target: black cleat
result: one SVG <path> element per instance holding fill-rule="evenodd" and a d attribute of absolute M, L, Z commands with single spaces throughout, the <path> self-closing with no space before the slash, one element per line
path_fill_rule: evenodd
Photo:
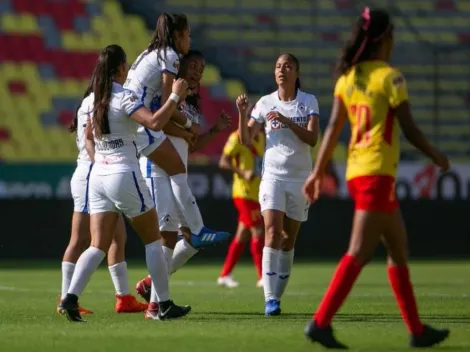
<path fill-rule="evenodd" d="M 157 319 L 160 320 L 168 320 L 175 319 L 183 317 L 188 314 L 191 310 L 191 306 L 181 306 L 175 305 L 173 301 L 168 301 L 159 303 L 159 309 Z"/>
<path fill-rule="evenodd" d="M 423 333 L 420 335 L 411 335 L 410 342 L 410 347 L 430 347 L 434 345 L 438 344 L 447 339 L 450 333 L 449 329 L 435 329 L 427 325 L 423 325 Z"/>
<path fill-rule="evenodd" d="M 330 349 L 348 349 L 348 347 L 335 339 L 332 328 L 329 326 L 326 328 L 320 328 L 316 326 L 314 321 L 312 319 L 307 325 L 304 331 L 305 335 L 309 339 L 313 342 L 316 342 L 320 344 L 324 347 Z"/>
<path fill-rule="evenodd" d="M 74 322 L 87 322 L 82 317 L 79 311 L 78 301 L 78 297 L 75 295 L 71 294 L 67 294 L 67 296 L 63 299 L 58 308 L 59 313 L 65 316 L 69 321 Z"/>

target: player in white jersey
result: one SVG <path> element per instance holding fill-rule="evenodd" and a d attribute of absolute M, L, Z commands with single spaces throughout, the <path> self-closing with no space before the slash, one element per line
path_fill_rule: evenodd
<path fill-rule="evenodd" d="M 164 170 L 156 166 L 157 177 L 146 177 L 146 181 L 157 209 L 163 241 L 163 249 L 165 253 L 170 274 L 174 273 L 199 251 L 191 245 L 189 229 L 184 227 L 187 226 L 178 214 L 176 205 L 171 194 L 171 188 L 168 177 Z M 188 83 L 191 93 L 179 107 L 180 111 L 195 125 L 199 126 L 202 117 L 199 105 L 199 88 L 205 66 L 204 56 L 200 51 L 191 50 L 181 59 L 181 68 L 177 77 L 185 79 Z M 189 153 L 201 149 L 221 131 L 231 127 L 231 117 L 223 112 L 213 126 L 207 133 L 201 134 L 194 142 L 193 135 L 182 127 L 171 121 L 164 127 L 164 131 L 177 150 L 187 168 Z M 149 276 L 137 283 L 136 290 L 147 302 L 150 298 L 150 288 L 151 282 Z M 146 175 L 147 162 L 141 157 L 141 170 L 144 176 Z M 184 234 L 183 239 L 177 242 L 178 229 Z"/>
<path fill-rule="evenodd" d="M 93 164 L 94 149 L 88 153 L 86 149 L 86 139 L 85 132 L 89 113 L 94 99 L 91 85 L 87 90 L 80 106 L 77 110 L 76 116 L 69 129 L 70 133 L 76 133 L 76 141 L 79 152 L 77 160 L 77 166 L 71 180 L 71 191 L 74 202 L 74 212 L 72 218 L 72 227 L 70 240 L 63 257 L 62 266 L 62 282 L 61 299 L 65 298 L 73 275 L 78 258 L 89 245 L 91 241 L 88 208 L 88 199 L 89 179 Z M 128 275 L 127 264 L 125 260 L 125 252 L 126 232 L 124 222 L 121 216 L 112 243 L 108 252 L 108 266 L 116 292 L 116 299 L 115 312 L 120 313 L 127 313 L 146 311 L 147 305 L 139 302 L 130 293 L 128 281 Z M 94 314 L 89 310 L 79 307 L 80 314 Z M 58 306 L 56 312 L 61 312 Z"/>
<path fill-rule="evenodd" d="M 188 54 L 190 43 L 189 36 L 190 30 L 186 16 L 181 14 L 170 15 L 165 12 L 158 17 L 155 33 L 149 46 L 136 60 L 131 67 L 124 87 L 136 93 L 146 107 L 154 111 L 158 109 L 161 103 L 166 101 L 171 92 L 171 85 L 179 70 L 179 56 Z M 224 232 L 218 232 L 205 227 L 202 218 L 198 205 L 188 185 L 186 167 L 174 145 L 165 135 L 163 131 L 155 133 L 141 126 L 137 133 L 137 147 L 145 165 L 143 176 L 148 178 L 161 176 L 163 171 L 168 180 L 172 192 L 166 196 L 175 199 L 178 212 L 191 231 L 191 244 L 196 248 L 219 243 L 230 238 L 231 234 Z M 193 134 L 197 134 L 198 130 L 192 123 L 190 119 L 177 110 L 172 117 L 173 121 L 184 127 Z"/>
<path fill-rule="evenodd" d="M 119 45 L 111 45 L 102 50 L 95 69 L 92 87 L 94 95 L 93 104 L 90 108 L 91 122 L 87 132 L 87 138 L 95 144 L 94 165 L 90 176 L 89 195 L 91 245 L 78 259 L 68 292 L 60 305 L 61 311 L 69 320 L 79 322 L 83 320 L 78 309 L 78 299 L 92 275 L 103 259 L 111 244 L 121 213 L 127 216 L 135 230 L 145 244 L 147 266 L 152 278 L 152 302 L 159 302 L 160 312 L 150 318 L 162 320 L 182 317 L 190 311 L 190 307 L 177 306 L 169 299 L 168 272 L 162 248 L 157 215 L 150 195 L 140 172 L 135 141 L 137 124 L 141 124 L 157 132 L 168 120 L 176 108 L 178 101 L 185 98 L 188 88 L 186 80 L 178 80 L 173 83 L 172 93 L 166 103 L 153 115 L 140 101 L 134 93 L 121 87 L 127 75 L 126 54 Z"/>
<path fill-rule="evenodd" d="M 261 98 L 252 111 L 251 119 L 247 121 L 248 98 L 244 95 L 237 98 L 240 119 L 239 131 L 242 142 L 248 146 L 263 126 L 266 134 L 266 149 L 264 157 L 262 178 L 259 193 L 259 199 L 265 226 L 265 244 L 262 263 L 266 316 L 281 314 L 280 301 L 289 279 L 293 262 L 295 242 L 301 223 L 307 220 L 309 207 L 302 193 L 303 183 L 312 169 L 311 148 L 317 143 L 319 126 L 318 118 L 319 114 L 318 103 L 315 97 L 300 90 L 299 77 L 299 61 L 293 54 L 284 54 L 279 57 L 276 63 L 274 73 L 278 90 Z"/>

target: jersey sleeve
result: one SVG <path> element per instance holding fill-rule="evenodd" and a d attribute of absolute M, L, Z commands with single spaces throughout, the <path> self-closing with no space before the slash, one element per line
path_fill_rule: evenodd
<path fill-rule="evenodd" d="M 143 102 L 139 99 L 135 93 L 129 90 L 124 90 L 123 95 L 121 102 L 121 107 L 124 112 L 129 116 L 130 116 L 136 111 L 142 107 L 144 106 Z"/>
<path fill-rule="evenodd" d="M 308 117 L 317 117 L 320 115 L 318 101 L 315 96 L 312 96 L 310 100 L 309 101 L 307 108 L 308 109 L 307 114 Z"/>
<path fill-rule="evenodd" d="M 169 73 L 175 76 L 178 74 L 180 63 L 179 56 L 175 51 L 171 50 L 167 50 L 166 53 L 166 57 L 164 57 L 161 63 L 161 72 L 164 73 Z"/>
<path fill-rule="evenodd" d="M 385 91 L 387 95 L 389 104 L 393 108 L 398 106 L 402 103 L 408 100 L 408 92 L 406 83 L 405 79 L 403 75 L 400 71 L 394 69 L 386 78 L 384 83 L 385 85 Z"/>
<path fill-rule="evenodd" d="M 261 98 L 256 104 L 253 108 L 251 112 L 251 118 L 255 120 L 257 123 L 264 124 L 265 122 L 265 115 L 263 107 L 264 107 L 263 100 L 263 98 Z"/>
<path fill-rule="evenodd" d="M 343 74 L 337 81 L 335 86 L 334 93 L 334 97 L 337 98 L 341 99 L 342 101 L 346 100 L 344 99 L 345 85 L 346 85 L 345 81 L 345 77 Z"/>
<path fill-rule="evenodd" d="M 237 154 L 240 146 L 240 142 L 239 139 L 238 134 L 235 133 L 230 135 L 223 149 L 223 155 L 227 156 L 232 157 Z"/>

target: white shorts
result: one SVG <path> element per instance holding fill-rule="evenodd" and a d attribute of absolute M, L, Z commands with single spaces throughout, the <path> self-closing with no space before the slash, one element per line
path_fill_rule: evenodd
<path fill-rule="evenodd" d="M 78 164 L 71 179 L 70 184 L 71 188 L 71 192 L 74 203 L 74 212 L 88 213 L 88 204 L 89 182 L 90 174 L 94 163 L 85 163 L 83 164 Z"/>
<path fill-rule="evenodd" d="M 303 182 L 293 182 L 270 179 L 263 179 L 260 184 L 259 193 L 259 200 L 262 214 L 266 210 L 278 210 L 284 212 L 288 218 L 298 221 L 303 222 L 308 219 L 308 212 L 310 204 L 305 198 L 302 193 Z"/>
<path fill-rule="evenodd" d="M 113 211 L 114 212 L 122 213 L 127 217 L 132 218 L 142 214 L 149 210 L 154 208 L 150 193 L 139 170 L 107 175 L 97 175 L 94 171 L 91 172 L 89 188 L 89 204 L 90 214 Z"/>
<path fill-rule="evenodd" d="M 181 226 L 187 227 L 184 221 L 179 219 L 183 218 L 179 216 L 178 208 L 172 192 L 170 180 L 168 177 L 153 177 L 145 179 L 147 186 L 150 191 L 154 205 L 155 205 L 158 217 L 160 231 L 177 232 Z"/>
<path fill-rule="evenodd" d="M 145 133 L 140 132 L 140 128 L 136 135 L 136 144 L 138 153 L 146 157 L 152 153 L 156 149 L 161 145 L 166 138 L 166 136 L 163 131 L 156 132 L 152 132 L 145 128 Z"/>

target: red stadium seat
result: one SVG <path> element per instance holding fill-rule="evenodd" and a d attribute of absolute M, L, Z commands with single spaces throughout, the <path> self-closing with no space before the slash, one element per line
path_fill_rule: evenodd
<path fill-rule="evenodd" d="M 351 2 L 348 0 L 336 0 L 336 7 L 341 10 L 346 9 L 350 9 L 352 6 Z"/>
<path fill-rule="evenodd" d="M 462 43 L 470 43 L 470 33 L 459 33 L 458 35 L 459 39 Z"/>
<path fill-rule="evenodd" d="M 8 129 L 0 127 L 0 141 L 8 141 L 11 137 Z"/>
<path fill-rule="evenodd" d="M 339 40 L 339 34 L 335 32 L 323 32 L 322 34 L 321 32 L 322 39 L 325 41 L 331 42 L 335 42 Z"/>
<path fill-rule="evenodd" d="M 75 116 L 75 112 L 73 111 L 61 111 L 58 117 L 58 123 L 64 127 L 68 128 L 72 122 Z"/>
<path fill-rule="evenodd" d="M 450 0 L 440 0 L 435 3 L 435 9 L 438 10 L 456 10 L 456 7 L 454 1 Z"/>
<path fill-rule="evenodd" d="M 13 95 L 17 95 L 26 93 L 27 88 L 25 83 L 22 81 L 14 80 L 8 82 L 8 89 Z"/>

